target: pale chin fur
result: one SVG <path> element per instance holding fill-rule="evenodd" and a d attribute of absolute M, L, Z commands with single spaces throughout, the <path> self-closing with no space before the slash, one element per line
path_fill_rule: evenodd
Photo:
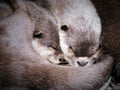
<path fill-rule="evenodd" d="M 66 34 L 65 35 L 64 31 L 60 30 L 59 32 L 60 42 L 60 46 L 64 54 L 64 55 L 70 57 L 68 56 L 72 56 L 72 53 L 69 52 L 69 45 L 67 45 Z"/>
<path fill-rule="evenodd" d="M 40 42 L 36 39 L 35 38 L 32 42 L 32 45 L 33 47 L 40 56 L 46 60 L 48 60 L 50 63 L 57 64 L 59 63 L 59 59 L 56 55 L 55 57 L 55 50 L 53 50 L 53 49 L 46 46 L 40 44 Z"/>

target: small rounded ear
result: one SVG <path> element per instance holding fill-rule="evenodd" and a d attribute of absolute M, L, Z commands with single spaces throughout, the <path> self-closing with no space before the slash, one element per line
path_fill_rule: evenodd
<path fill-rule="evenodd" d="M 39 38 L 39 39 L 43 37 L 43 33 L 41 31 L 35 30 L 33 34 L 33 38 Z"/>
<path fill-rule="evenodd" d="M 61 28 L 61 30 L 66 31 L 70 30 L 69 29 L 67 25 L 62 25 Z"/>

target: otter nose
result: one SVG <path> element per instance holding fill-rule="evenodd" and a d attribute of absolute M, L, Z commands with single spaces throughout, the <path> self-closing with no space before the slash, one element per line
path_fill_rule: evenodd
<path fill-rule="evenodd" d="M 80 66 L 84 66 L 89 62 L 81 61 L 77 61 L 77 64 Z"/>
<path fill-rule="evenodd" d="M 60 65 L 64 64 L 68 64 L 68 63 L 64 58 L 60 58 L 59 61 L 60 61 Z"/>

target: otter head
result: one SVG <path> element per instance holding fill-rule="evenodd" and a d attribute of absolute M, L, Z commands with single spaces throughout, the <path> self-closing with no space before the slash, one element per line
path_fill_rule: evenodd
<path fill-rule="evenodd" d="M 96 59 L 100 56 L 100 52 L 99 47 L 100 42 L 99 40 L 101 32 L 101 24 L 99 18 L 97 18 L 97 20 L 92 19 L 90 20 L 86 19 L 83 17 L 78 17 L 80 18 L 75 18 L 71 20 L 71 19 L 65 20 L 67 19 L 63 20 L 63 22 L 59 25 L 60 29 L 59 27 L 60 42 L 61 48 L 64 53 L 66 58 L 69 62 L 69 63 L 74 65 L 77 66 L 86 66 L 94 63 Z"/>
<path fill-rule="evenodd" d="M 34 24 L 35 24 L 34 28 L 35 26 L 35 30 L 33 34 L 33 39 L 32 43 L 33 47 L 39 54 L 41 56 L 45 59 L 54 64 L 65 64 L 67 63 L 64 58 L 63 53 L 61 50 L 59 42 L 59 38 L 58 33 L 57 23 L 56 21 L 49 12 L 42 8 L 40 8 L 33 3 L 28 3 L 28 6 L 27 6 L 31 17 Z"/>
<path fill-rule="evenodd" d="M 39 30 L 37 27 L 35 31 L 34 31 L 32 44 L 35 49 L 39 54 L 41 56 L 47 60 L 51 63 L 56 64 L 66 64 L 67 62 L 65 60 L 62 52 L 59 45 L 60 45 L 59 42 L 58 32 L 56 27 L 51 21 L 45 22 L 47 21 L 42 21 L 42 25 L 41 25 Z"/>

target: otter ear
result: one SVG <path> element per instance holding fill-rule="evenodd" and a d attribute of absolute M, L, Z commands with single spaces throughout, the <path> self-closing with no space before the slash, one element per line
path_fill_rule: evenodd
<path fill-rule="evenodd" d="M 62 25 L 61 28 L 61 30 L 66 31 L 70 30 L 69 29 L 67 25 Z"/>
<path fill-rule="evenodd" d="M 41 31 L 35 30 L 33 34 L 33 38 L 40 38 L 38 39 L 43 38 L 43 33 Z"/>

